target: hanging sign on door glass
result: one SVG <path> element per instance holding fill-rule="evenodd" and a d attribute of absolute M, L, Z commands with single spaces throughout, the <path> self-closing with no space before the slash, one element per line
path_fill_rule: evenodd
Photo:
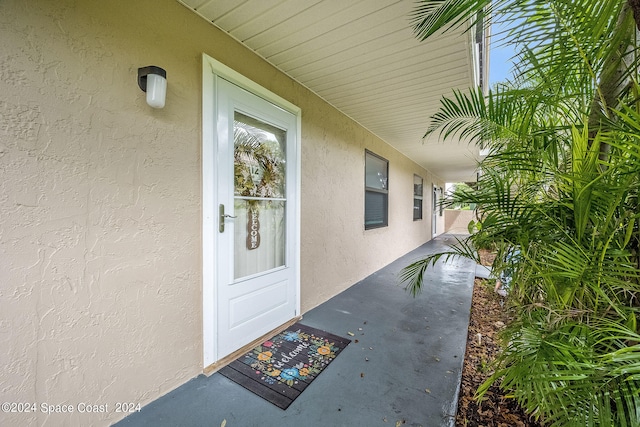
<path fill-rule="evenodd" d="M 260 243 L 260 230 L 259 213 L 258 209 L 254 208 L 250 208 L 248 212 L 247 233 L 246 246 L 248 250 L 258 249 Z"/>

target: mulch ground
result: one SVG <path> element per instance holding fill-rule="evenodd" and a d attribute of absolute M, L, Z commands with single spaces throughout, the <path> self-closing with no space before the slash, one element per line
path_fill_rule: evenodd
<path fill-rule="evenodd" d="M 499 353 L 498 334 L 510 320 L 508 312 L 503 306 L 502 298 L 493 289 L 493 282 L 480 279 L 476 279 L 474 288 L 466 351 L 456 421 L 456 427 L 542 427 L 539 423 L 527 416 L 519 405 L 511 398 L 506 397 L 504 392 L 494 384 L 485 394 L 481 402 L 476 401 L 475 394 L 478 388 L 493 372 L 491 365 Z M 489 266 L 493 260 L 484 258 L 482 263 Z"/>

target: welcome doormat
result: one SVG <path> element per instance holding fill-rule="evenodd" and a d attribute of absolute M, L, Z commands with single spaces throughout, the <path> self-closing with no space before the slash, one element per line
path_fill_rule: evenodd
<path fill-rule="evenodd" d="M 296 323 L 221 369 L 219 373 L 282 409 L 286 409 L 337 356 L 352 341 L 347 339 L 304 325 Z"/>

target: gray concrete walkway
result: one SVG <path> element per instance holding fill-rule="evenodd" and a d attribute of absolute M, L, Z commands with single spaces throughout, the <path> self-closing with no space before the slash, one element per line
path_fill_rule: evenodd
<path fill-rule="evenodd" d="M 301 323 L 352 339 L 351 343 L 311 385 L 284 411 L 257 396 L 219 374 L 197 377 L 121 421 L 117 426 L 197 426 L 218 427 L 226 420 L 226 427 L 392 426 L 419 426 L 428 427 L 453 426 L 465 348 L 475 268 L 475 262 L 460 259 L 431 268 L 426 276 L 423 293 L 415 299 L 396 283 L 398 272 L 412 261 L 426 254 L 444 250 L 454 239 L 445 234 L 407 254 L 328 301 L 305 314 Z"/>

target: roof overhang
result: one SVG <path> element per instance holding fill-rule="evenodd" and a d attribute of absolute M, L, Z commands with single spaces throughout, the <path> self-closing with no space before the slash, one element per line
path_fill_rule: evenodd
<path fill-rule="evenodd" d="M 177 0 L 233 37 L 280 70 L 312 91 L 349 117 L 446 182 L 475 181 L 479 152 L 475 144 L 453 140 L 441 141 L 437 135 L 423 139 L 429 118 L 438 109 L 442 95 L 450 95 L 453 90 L 478 86 L 482 75 L 486 76 L 486 61 L 482 61 L 475 33 L 458 30 L 420 42 L 413 35 L 410 17 L 416 2 L 393 0 L 334 1 L 260 0 L 233 1 L 223 0 Z"/>

